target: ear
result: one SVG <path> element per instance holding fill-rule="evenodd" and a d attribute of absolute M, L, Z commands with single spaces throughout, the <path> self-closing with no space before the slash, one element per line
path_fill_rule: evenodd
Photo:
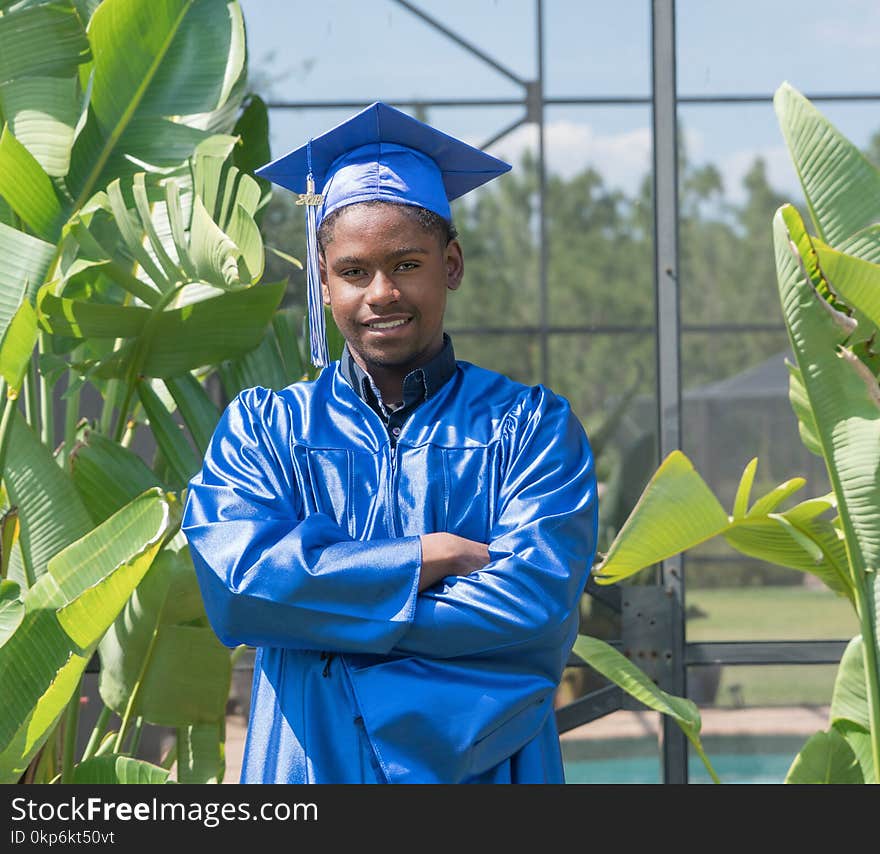
<path fill-rule="evenodd" d="M 323 254 L 319 252 L 319 264 L 322 298 L 324 305 L 328 306 L 331 304 L 330 299 L 330 292 L 327 278 L 326 265 L 326 261 Z"/>
<path fill-rule="evenodd" d="M 462 249 L 457 239 L 453 239 L 446 245 L 444 257 L 447 274 L 447 287 L 451 290 L 456 290 L 460 286 L 463 276 L 464 266 Z"/>

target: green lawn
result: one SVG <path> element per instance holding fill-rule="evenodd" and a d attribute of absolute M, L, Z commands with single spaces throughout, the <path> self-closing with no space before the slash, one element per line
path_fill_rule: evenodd
<path fill-rule="evenodd" d="M 688 642 L 705 641 L 848 639 L 859 632 L 854 611 L 848 601 L 824 589 L 798 587 L 758 587 L 694 590 L 686 593 L 688 609 L 695 606 L 706 615 L 687 620 L 687 638 Z M 827 704 L 830 700 L 837 665 L 790 665 L 734 666 L 723 666 L 715 704 L 721 706 L 756 705 Z M 694 679 L 701 668 L 695 668 L 690 671 Z"/>
<path fill-rule="evenodd" d="M 709 589 L 687 589 L 686 600 L 688 607 L 697 606 L 707 616 L 689 619 L 687 623 L 687 640 L 693 641 L 848 639 L 859 632 L 855 611 L 849 601 L 825 589 L 812 589 L 802 586 L 779 586 Z"/>

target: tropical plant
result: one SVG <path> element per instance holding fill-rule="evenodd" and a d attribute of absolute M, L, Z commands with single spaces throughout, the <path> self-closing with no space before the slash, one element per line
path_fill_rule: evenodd
<path fill-rule="evenodd" d="M 862 631 L 847 644 L 832 692 L 829 729 L 810 738 L 792 764 L 786 782 L 880 782 L 880 614 L 877 607 L 880 590 L 880 394 L 877 378 L 880 358 L 874 348 L 880 316 L 880 173 L 808 100 L 786 83 L 775 94 L 775 109 L 804 190 L 815 236 L 809 234 L 797 209 L 786 204 L 774 215 L 773 228 L 780 299 L 794 357 L 790 370 L 790 397 L 805 447 L 823 458 L 833 491 L 781 511 L 782 504 L 805 484 L 804 478 L 793 478 L 753 501 L 750 496 L 758 459 L 747 464 L 729 515 L 683 453 L 673 452 L 663 462 L 594 572 L 598 584 L 617 583 L 654 564 L 720 535 L 744 554 L 814 575 L 853 605 Z"/>
<path fill-rule="evenodd" d="M 237 0 L 0 0 L 0 359 L 0 501 L 0 676 L 5 698 L 0 717 L 0 781 L 160 782 L 177 760 L 177 779 L 190 782 L 222 780 L 224 727 L 232 657 L 209 628 L 179 521 L 182 491 L 196 470 L 219 415 L 217 396 L 207 393 L 206 380 L 216 374 L 228 398 L 259 374 L 261 383 L 284 385 L 305 375 L 300 317 L 278 309 L 285 284 L 262 284 L 264 248 L 258 222 L 268 198 L 267 186 L 246 174 L 268 151 L 265 104 L 247 95 L 245 27 Z M 100 695 L 106 706 L 81 753 L 77 748 L 81 677 L 95 652 L 100 660 Z M 138 758 L 138 743 L 145 723 L 176 728 L 176 743 L 158 766 Z"/>

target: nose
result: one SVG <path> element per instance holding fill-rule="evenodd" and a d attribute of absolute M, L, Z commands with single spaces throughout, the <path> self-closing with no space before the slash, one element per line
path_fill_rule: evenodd
<path fill-rule="evenodd" d="M 387 305 L 396 301 L 399 299 L 399 292 L 391 278 L 381 271 L 376 271 L 369 285 L 366 297 L 369 304 L 374 305 Z"/>

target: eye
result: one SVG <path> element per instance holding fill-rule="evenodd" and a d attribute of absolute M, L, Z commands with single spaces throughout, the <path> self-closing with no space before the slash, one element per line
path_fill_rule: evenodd
<path fill-rule="evenodd" d="M 339 276 L 343 278 L 347 278 L 352 279 L 361 277 L 365 275 L 365 271 L 361 268 L 349 268 L 343 270 L 339 272 Z"/>
<path fill-rule="evenodd" d="M 396 267 L 396 271 L 408 271 L 416 269 L 420 266 L 417 261 L 403 261 Z"/>

